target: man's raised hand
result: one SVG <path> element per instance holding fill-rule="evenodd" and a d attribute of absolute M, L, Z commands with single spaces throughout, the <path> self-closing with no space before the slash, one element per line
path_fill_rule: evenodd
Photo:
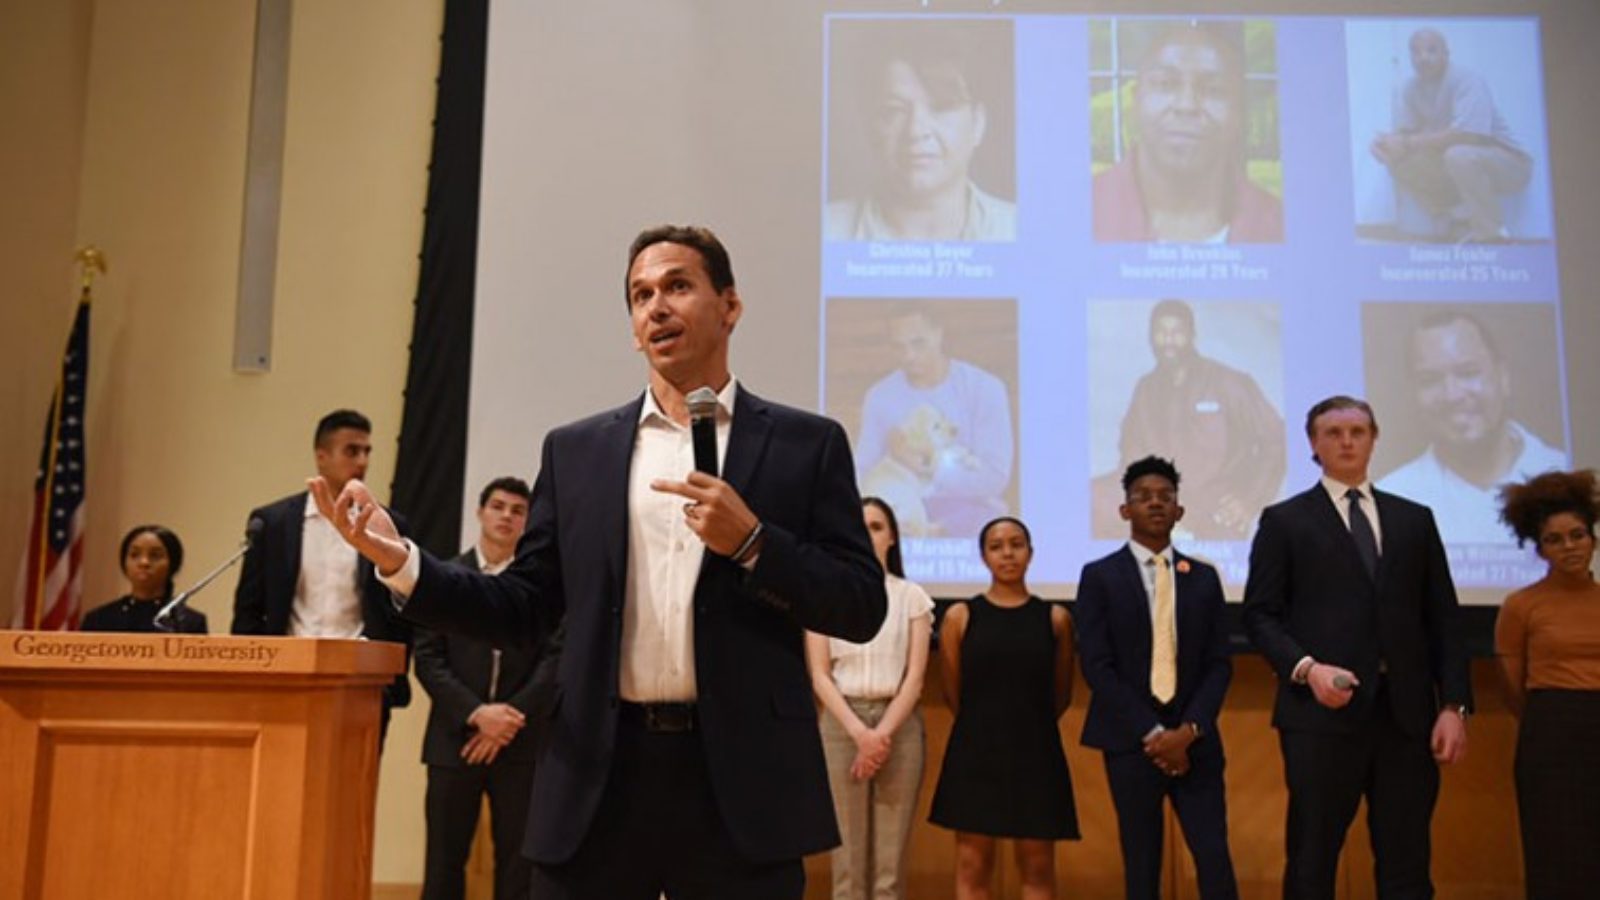
<path fill-rule="evenodd" d="M 335 499 L 324 477 L 319 476 L 307 480 L 309 492 L 320 514 L 331 524 L 344 540 L 375 565 L 381 576 L 391 576 L 404 565 L 409 555 L 409 550 L 388 513 L 377 503 L 364 483 L 356 479 L 349 480 Z"/>

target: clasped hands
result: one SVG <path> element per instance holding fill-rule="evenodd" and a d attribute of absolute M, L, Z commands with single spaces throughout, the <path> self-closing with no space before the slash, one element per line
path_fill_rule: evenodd
<path fill-rule="evenodd" d="M 1190 768 L 1188 749 L 1195 739 L 1194 733 L 1186 726 L 1172 729 L 1164 729 L 1146 739 L 1143 744 L 1145 754 L 1152 764 L 1169 776 L 1180 777 L 1186 774 Z"/>
<path fill-rule="evenodd" d="M 460 751 L 460 757 L 470 765 L 486 765 L 492 763 L 500 751 L 512 741 L 526 723 L 524 714 L 511 705 L 504 703 L 480 704 L 468 718 L 467 724 L 476 730 Z"/>
<path fill-rule="evenodd" d="M 857 781 L 866 781 L 874 777 L 888 760 L 892 745 L 892 736 L 875 728 L 862 727 L 851 736 L 857 745 L 857 754 L 850 767 L 850 776 Z"/>

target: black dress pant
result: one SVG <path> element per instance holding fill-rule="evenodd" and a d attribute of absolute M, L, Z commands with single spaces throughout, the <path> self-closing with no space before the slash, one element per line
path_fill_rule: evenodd
<path fill-rule="evenodd" d="M 1280 731 L 1289 797 L 1286 868 L 1282 895 L 1288 900 L 1333 900 L 1338 858 L 1362 796 L 1366 797 L 1379 900 L 1424 900 L 1434 895 L 1430 872 L 1430 825 L 1439 787 L 1439 770 L 1431 752 L 1429 736 L 1404 734 L 1393 720 L 1382 694 L 1368 721 L 1353 733 L 1338 734 Z"/>
<path fill-rule="evenodd" d="M 528 815 L 533 769 L 532 763 L 501 761 L 489 765 L 429 766 L 425 805 L 427 835 L 423 900 L 460 900 L 465 894 L 465 869 L 485 792 L 489 797 L 495 864 L 495 900 L 524 900 L 528 897 L 530 862 L 520 853 Z"/>
<path fill-rule="evenodd" d="M 609 779 L 593 821 L 574 858 L 560 865 L 533 863 L 533 900 L 658 900 L 664 893 L 669 900 L 798 900 L 804 896 L 805 873 L 800 859 L 766 863 L 750 862 L 736 851 L 714 798 L 699 731 L 652 731 L 630 703 L 625 705 L 619 724 Z"/>
<path fill-rule="evenodd" d="M 1109 787 L 1117 814 L 1125 876 L 1125 896 L 1131 900 L 1159 900 L 1164 836 L 1164 805 L 1170 797 L 1195 865 L 1202 900 L 1236 900 L 1238 891 L 1228 843 L 1224 778 L 1224 753 L 1215 738 L 1207 738 L 1190 745 L 1190 771 L 1179 778 L 1163 774 L 1141 750 L 1104 754 Z"/>

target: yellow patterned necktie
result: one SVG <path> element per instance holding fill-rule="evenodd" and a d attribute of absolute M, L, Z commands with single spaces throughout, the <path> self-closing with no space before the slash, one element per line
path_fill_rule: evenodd
<path fill-rule="evenodd" d="M 1170 702 L 1176 692 L 1175 590 L 1168 560 L 1163 556 L 1155 556 L 1153 560 L 1155 567 L 1155 603 L 1152 626 L 1153 632 L 1150 679 L 1152 695 L 1163 703 Z"/>

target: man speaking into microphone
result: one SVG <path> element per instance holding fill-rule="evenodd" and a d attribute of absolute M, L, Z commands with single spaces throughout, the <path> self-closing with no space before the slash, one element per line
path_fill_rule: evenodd
<path fill-rule="evenodd" d="M 536 640 L 564 616 L 566 632 L 548 748 L 536 770 L 524 853 L 534 861 L 534 898 L 800 898 L 805 890 L 801 857 L 839 843 L 804 656 L 804 629 L 859 642 L 872 638 L 886 614 L 883 577 L 864 529 L 847 438 L 837 422 L 758 398 L 736 382 L 728 366 L 730 337 L 743 312 L 727 251 L 705 228 L 664 226 L 641 232 L 630 248 L 624 291 L 635 345 L 649 363 L 647 390 L 623 406 L 554 430 L 546 436 L 526 534 L 510 567 L 493 579 L 441 564 L 401 538 L 358 480 L 335 493 L 318 478 L 310 486 L 319 506 L 402 599 L 404 616 L 427 626 L 495 641 Z M 714 401 L 691 427 L 689 394 L 707 387 Z"/>

